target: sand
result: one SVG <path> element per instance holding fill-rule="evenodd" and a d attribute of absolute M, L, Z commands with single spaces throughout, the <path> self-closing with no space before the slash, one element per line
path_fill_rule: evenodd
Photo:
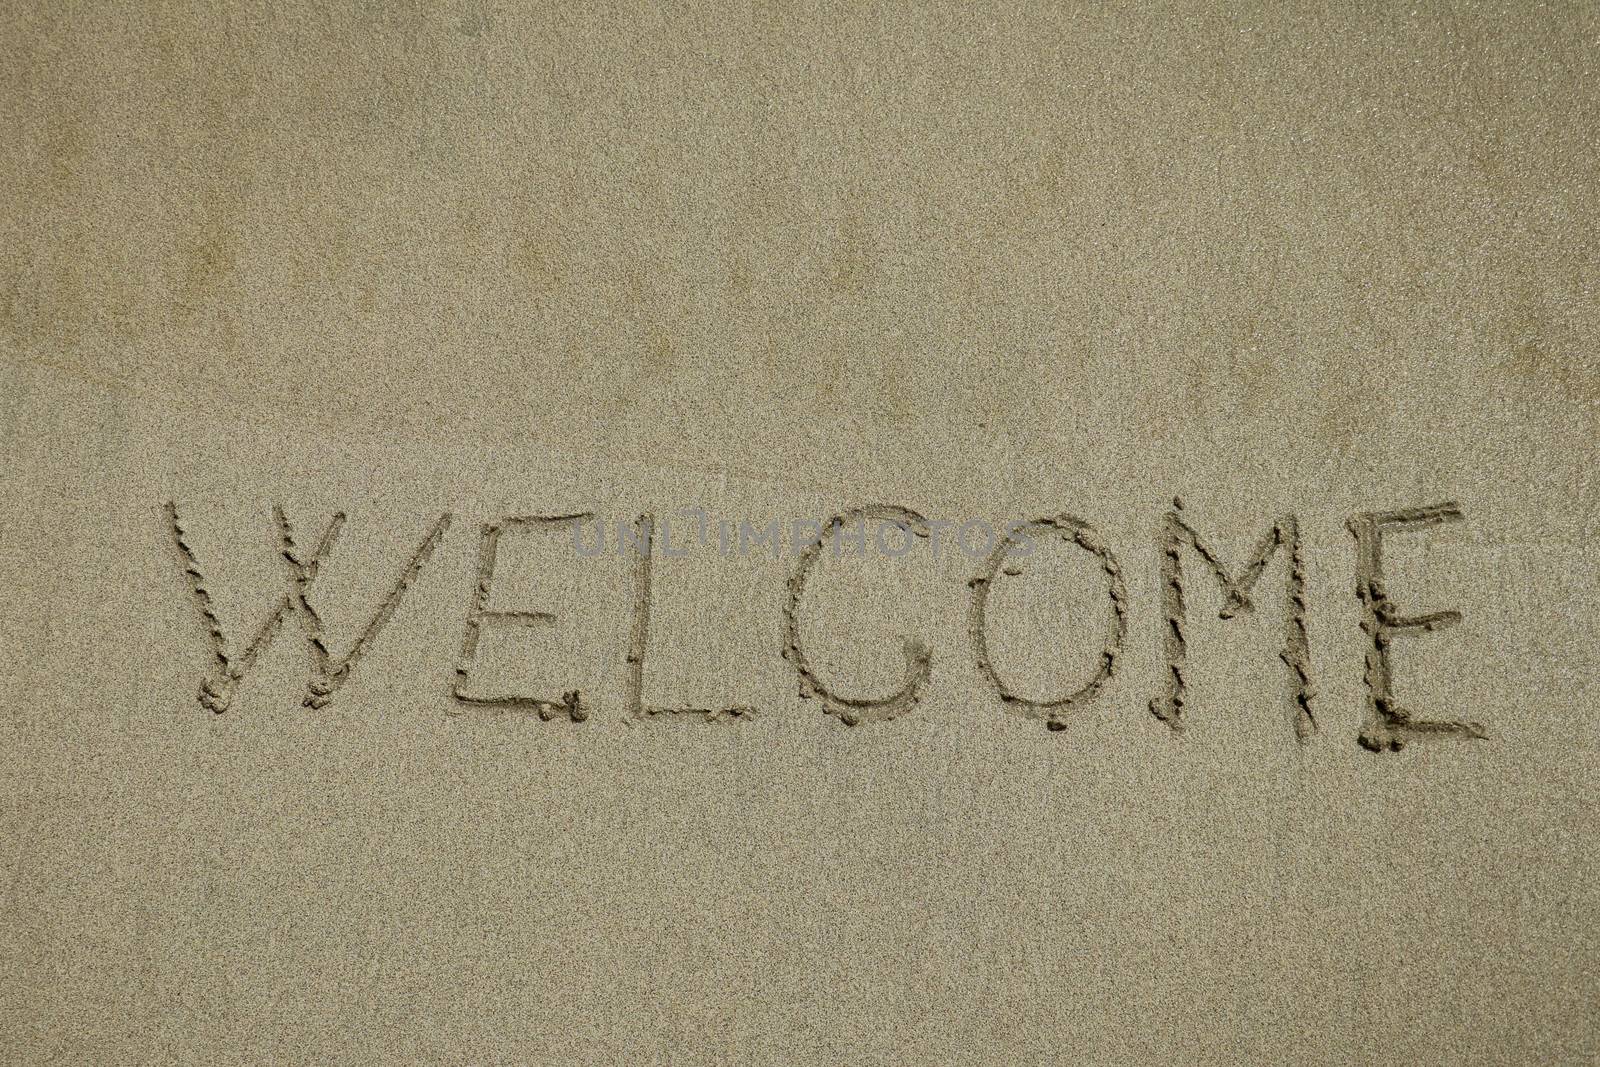
<path fill-rule="evenodd" d="M 17 3 L 0 16 L 0 391 L 4 532 L 0 1059 L 15 1063 L 1590 1063 L 1600 1056 L 1600 742 L 1595 454 L 1600 443 L 1600 13 L 1592 6 L 1023 6 L 298 5 Z M 866 552 L 830 546 L 861 515 Z"/>

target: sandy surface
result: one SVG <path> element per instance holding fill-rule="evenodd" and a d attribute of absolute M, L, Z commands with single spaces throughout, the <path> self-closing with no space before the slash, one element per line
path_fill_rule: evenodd
<path fill-rule="evenodd" d="M 448 5 L 16 5 L 5 9 L 0 45 L 0 407 L 3 423 L 0 1057 L 9 1062 L 1052 1063 L 1590 1063 L 1600 1056 L 1598 530 L 1600 19 L 1592 5 L 1265 9 L 863 8 Z M 906 555 L 738 551 L 739 524 L 815 522 L 871 506 L 973 528 L 1048 518 L 1093 541 L 1052 539 L 1021 563 L 913 537 Z M 1458 610 L 1460 623 L 1392 641 L 1388 677 L 1399 716 L 1476 723 L 1484 739 L 1404 730 L 1400 752 L 1361 747 L 1374 722 L 1352 516 L 1451 503 L 1461 520 L 1387 535 L 1382 593 L 1398 615 Z M 505 521 L 578 514 L 610 526 L 655 518 L 646 618 L 636 553 L 579 554 L 566 524 Z M 1151 714 L 1171 697 L 1171 545 L 1184 607 L 1182 716 Z M 1170 511 L 1256 607 L 1223 623 L 1224 588 Z M 491 587 L 480 599 L 486 525 L 497 528 Z M 250 638 L 276 614 L 282 625 L 247 665 Z M 336 512 L 347 518 L 318 566 L 316 544 Z"/>

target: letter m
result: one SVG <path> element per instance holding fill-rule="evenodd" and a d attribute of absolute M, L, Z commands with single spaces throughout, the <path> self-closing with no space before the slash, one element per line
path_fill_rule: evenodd
<path fill-rule="evenodd" d="M 1174 508 L 1166 513 L 1160 544 L 1164 625 L 1165 687 L 1150 703 L 1152 713 L 1175 730 L 1184 728 L 1187 698 L 1186 671 L 1187 667 L 1186 606 L 1182 583 L 1182 555 L 1187 546 L 1202 559 L 1221 587 L 1225 600 L 1218 617 L 1225 620 L 1253 610 L 1251 594 L 1266 567 L 1282 546 L 1289 550 L 1283 649 L 1279 656 L 1287 667 L 1292 721 L 1297 738 L 1303 742 L 1317 729 L 1312 707 L 1309 648 L 1306 624 L 1305 572 L 1297 521 L 1293 515 L 1283 516 L 1257 544 L 1245 568 L 1235 577 L 1183 517 L 1181 500 L 1174 499 Z"/>

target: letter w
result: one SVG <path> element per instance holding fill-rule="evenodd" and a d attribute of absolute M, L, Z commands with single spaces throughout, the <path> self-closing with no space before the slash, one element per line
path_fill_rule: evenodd
<path fill-rule="evenodd" d="M 165 505 L 170 531 L 180 555 L 195 607 L 206 629 L 208 645 L 216 666 L 199 686 L 200 705 L 218 714 L 227 711 L 238 688 L 291 613 L 298 618 L 312 656 L 313 673 L 303 704 L 313 708 L 324 707 L 370 648 L 398 606 L 405 591 L 440 542 L 452 516 L 443 513 L 411 557 L 390 592 L 364 626 L 351 652 L 336 662 L 327 649 L 321 618 L 306 597 L 324 559 L 329 555 L 347 519 L 342 511 L 329 520 L 312 554 L 303 558 L 295 543 L 293 531 L 281 507 L 273 508 L 276 538 L 288 572 L 288 588 L 260 628 L 237 655 L 230 652 L 204 576 L 174 502 Z"/>

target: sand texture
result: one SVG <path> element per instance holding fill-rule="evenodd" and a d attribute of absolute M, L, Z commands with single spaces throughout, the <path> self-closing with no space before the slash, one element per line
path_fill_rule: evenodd
<path fill-rule="evenodd" d="M 1600 24 L 1596 4 L 807 5 L 23 3 L 0 12 L 0 568 L 0 1061 L 11 1063 L 1049 1064 L 1591 1064 L 1600 1060 Z"/>

